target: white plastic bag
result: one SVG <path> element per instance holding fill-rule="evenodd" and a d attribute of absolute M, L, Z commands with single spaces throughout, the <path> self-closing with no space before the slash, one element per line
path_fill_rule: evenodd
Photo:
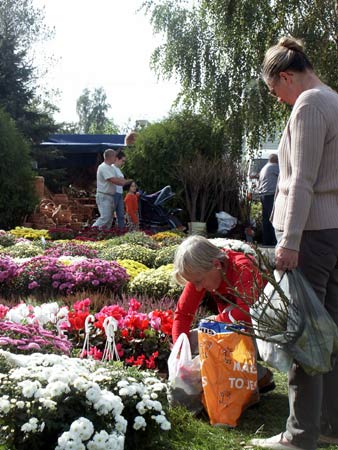
<path fill-rule="evenodd" d="M 233 228 L 237 223 L 237 218 L 234 217 L 227 213 L 223 211 L 222 211 L 215 214 L 218 222 L 218 228 L 217 232 L 225 234 Z"/>
<path fill-rule="evenodd" d="M 263 343 L 257 338 L 257 346 L 261 357 L 272 366 L 285 372 L 294 359 L 308 375 L 314 375 L 326 373 L 332 370 L 333 363 L 338 351 L 338 328 L 330 315 L 318 298 L 310 283 L 298 269 L 286 273 L 278 280 L 279 272 L 275 273 L 275 279 L 277 280 L 288 301 L 284 303 L 275 289 L 268 284 L 265 293 L 271 292 L 270 301 L 267 296 L 257 302 L 250 308 L 250 312 L 257 337 L 270 341 Z M 271 323 L 270 332 L 268 327 L 264 328 L 264 323 Z M 273 304 L 273 308 L 268 306 Z"/>
<path fill-rule="evenodd" d="M 202 391 L 202 383 L 200 369 L 200 359 L 199 355 L 193 358 L 192 357 L 189 339 L 185 333 L 182 333 L 178 338 L 173 347 L 168 360 L 169 382 L 171 389 L 169 399 L 172 404 L 180 404 L 196 414 L 204 408 L 201 401 Z"/>
<path fill-rule="evenodd" d="M 259 337 L 266 337 L 264 331 L 261 330 L 259 322 L 261 318 L 274 320 L 276 315 L 275 311 L 267 306 L 268 302 L 272 304 L 274 308 L 282 310 L 283 306 L 282 301 L 278 293 L 272 284 L 268 283 L 267 284 L 264 289 L 263 302 L 261 299 L 250 308 L 250 312 L 252 319 L 252 323 L 255 329 L 258 352 L 263 361 L 267 362 L 270 366 L 275 368 L 282 372 L 287 372 L 291 367 L 294 358 L 280 346 L 278 342 L 283 342 L 283 337 L 280 335 L 270 336 L 275 342 L 259 339 Z M 288 278 L 286 276 L 282 277 L 282 272 L 274 271 L 274 276 L 287 297 L 290 298 Z"/>

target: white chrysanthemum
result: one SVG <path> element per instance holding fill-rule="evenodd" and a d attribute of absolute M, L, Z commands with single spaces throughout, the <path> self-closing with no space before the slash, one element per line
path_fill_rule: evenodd
<path fill-rule="evenodd" d="M 126 428 L 127 430 L 128 421 L 122 416 L 116 416 L 115 419 L 115 424 L 116 430 L 120 433 L 126 434 Z"/>
<path fill-rule="evenodd" d="M 144 418 L 145 417 L 140 416 L 136 416 L 134 420 L 133 428 L 136 430 L 138 430 L 142 428 L 146 428 L 147 424 Z"/>
<path fill-rule="evenodd" d="M 45 408 L 52 410 L 55 410 L 57 406 L 57 402 L 54 401 L 48 398 L 41 397 L 40 396 L 39 401 Z"/>
<path fill-rule="evenodd" d="M 160 426 L 161 429 L 165 431 L 167 431 L 171 429 L 171 424 L 170 422 L 166 420 L 167 421 L 162 422 Z"/>
<path fill-rule="evenodd" d="M 70 391 L 69 385 L 61 381 L 54 381 L 56 382 L 49 383 L 46 387 L 46 393 L 50 398 L 57 397 L 63 394 L 64 393 L 69 393 Z"/>
<path fill-rule="evenodd" d="M 147 412 L 147 409 L 146 409 L 144 401 L 141 401 L 136 404 L 136 409 L 138 410 L 139 414 L 143 415 L 144 414 Z"/>
<path fill-rule="evenodd" d="M 156 382 L 158 383 L 154 383 L 151 387 L 152 391 L 158 392 L 165 391 L 167 388 L 166 384 L 161 382 Z"/>
<path fill-rule="evenodd" d="M 41 388 L 41 384 L 37 381 L 25 380 L 23 381 L 18 383 L 18 384 L 22 389 L 22 395 L 27 398 L 32 398 L 36 392 L 37 390 Z"/>
<path fill-rule="evenodd" d="M 40 429 L 38 426 L 38 419 L 34 417 L 33 417 L 31 418 L 30 418 L 28 422 L 27 422 L 21 426 L 21 431 L 23 431 L 25 433 L 30 433 L 30 432 L 34 433 L 38 431 L 38 427 Z"/>
<path fill-rule="evenodd" d="M 104 430 L 102 430 L 98 433 L 95 433 L 95 434 L 91 441 L 87 443 L 87 446 L 88 450 L 106 450 L 107 448 L 107 441 L 109 437 L 108 433 Z"/>
<path fill-rule="evenodd" d="M 106 390 L 101 390 L 101 396 L 98 401 L 94 404 L 94 408 L 97 410 L 99 415 L 105 415 L 112 411 L 113 411 L 114 415 L 120 415 L 124 407 L 120 397 L 117 396 L 111 392 Z"/>
<path fill-rule="evenodd" d="M 0 414 L 6 414 L 10 411 L 11 407 L 10 401 L 2 397 L 1 399 L 0 397 Z"/>
<path fill-rule="evenodd" d="M 117 434 L 113 432 L 113 433 L 110 434 L 107 442 L 107 446 L 105 450 L 124 450 L 124 447 L 125 437 Z"/>
<path fill-rule="evenodd" d="M 71 372 L 63 370 L 61 371 L 59 371 L 52 373 L 48 379 L 49 384 L 53 383 L 54 382 L 61 382 L 68 385 L 70 383 L 72 376 L 71 377 Z"/>
<path fill-rule="evenodd" d="M 91 386 L 93 384 L 89 380 L 82 376 L 79 376 L 73 380 L 73 385 L 78 391 L 83 392 L 87 391 Z"/>
<path fill-rule="evenodd" d="M 117 387 L 121 388 L 129 386 L 129 382 L 126 380 L 124 379 L 117 382 Z"/>
<path fill-rule="evenodd" d="M 65 432 L 59 437 L 58 442 L 58 444 L 59 450 L 85 450 L 85 446 L 82 443 L 80 438 L 74 438 L 71 434 L 70 432 Z"/>
<path fill-rule="evenodd" d="M 94 431 L 94 427 L 91 421 L 83 417 L 78 418 L 80 419 L 75 420 L 72 424 L 70 428 L 70 434 L 73 435 L 77 436 L 83 441 L 85 441 L 89 439 L 92 435 Z"/>
<path fill-rule="evenodd" d="M 86 392 L 86 397 L 91 403 L 95 403 L 98 402 L 101 396 L 101 390 L 99 386 L 95 383 L 96 384 L 92 384 Z"/>
<path fill-rule="evenodd" d="M 119 390 L 119 395 L 122 397 L 128 396 L 129 390 L 128 392 L 128 387 L 124 387 L 120 389 Z"/>

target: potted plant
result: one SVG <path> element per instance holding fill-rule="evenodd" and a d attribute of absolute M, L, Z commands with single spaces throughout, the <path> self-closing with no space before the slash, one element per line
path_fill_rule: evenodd
<path fill-rule="evenodd" d="M 189 232 L 192 234 L 206 234 L 206 224 L 211 215 L 216 209 L 220 210 L 229 209 L 229 199 L 234 196 L 229 194 L 238 192 L 236 169 L 234 162 L 227 157 L 216 156 L 212 157 L 206 155 L 201 152 L 197 152 L 193 157 L 187 159 L 182 156 L 175 168 L 175 177 L 181 184 L 184 192 L 185 206 L 189 216 Z"/>

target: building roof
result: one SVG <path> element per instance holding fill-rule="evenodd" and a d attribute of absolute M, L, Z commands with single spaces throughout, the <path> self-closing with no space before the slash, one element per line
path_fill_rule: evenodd
<path fill-rule="evenodd" d="M 66 153 L 80 154 L 87 153 L 94 153 L 103 152 L 105 149 L 110 148 L 117 149 L 125 147 L 124 143 L 125 135 L 123 134 L 112 135 L 98 134 L 97 135 L 91 134 L 51 134 L 47 140 L 40 143 L 40 147 L 53 147 L 62 150 Z"/>

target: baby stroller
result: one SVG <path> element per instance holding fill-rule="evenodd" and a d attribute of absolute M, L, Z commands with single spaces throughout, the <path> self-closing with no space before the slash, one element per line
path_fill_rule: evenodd
<path fill-rule="evenodd" d="M 176 214 L 183 210 L 178 208 L 167 210 L 161 205 L 176 195 L 172 191 L 171 186 L 167 185 L 159 191 L 148 195 L 144 192 L 140 192 L 139 205 L 140 228 L 146 230 L 148 229 L 154 232 L 158 232 L 173 229 L 183 229 L 182 224 L 175 214 Z"/>

